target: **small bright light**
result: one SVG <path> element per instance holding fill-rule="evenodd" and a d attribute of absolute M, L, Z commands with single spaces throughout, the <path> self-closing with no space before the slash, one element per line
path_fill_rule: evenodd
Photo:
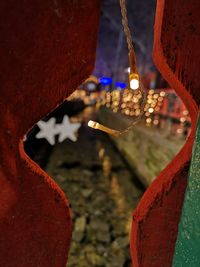
<path fill-rule="evenodd" d="M 154 90 L 152 89 L 150 90 L 149 91 L 150 96 L 151 95 L 154 94 Z"/>
<path fill-rule="evenodd" d="M 155 119 L 153 122 L 154 125 L 158 125 L 159 124 L 159 120 Z"/>
<path fill-rule="evenodd" d="M 157 99 L 159 96 L 159 94 L 154 94 L 153 97 L 155 99 Z"/>
<path fill-rule="evenodd" d="M 161 91 L 163 92 L 160 92 L 160 96 L 164 97 L 165 96 L 165 92 Z"/>
<path fill-rule="evenodd" d="M 125 112 L 126 115 L 129 115 L 130 113 L 129 109 L 126 109 Z"/>
<path fill-rule="evenodd" d="M 138 89 L 139 87 L 139 80 L 135 79 L 132 79 L 130 82 L 130 88 L 134 90 Z"/>
<path fill-rule="evenodd" d="M 151 123 L 152 119 L 151 118 L 147 118 L 146 121 L 147 123 Z"/>
<path fill-rule="evenodd" d="M 92 91 L 96 89 L 96 84 L 92 82 L 90 82 L 90 84 L 89 82 L 87 86 L 89 91 Z"/>
<path fill-rule="evenodd" d="M 105 86 L 108 85 L 112 84 L 112 78 L 108 77 L 101 77 L 99 80 L 100 83 Z"/>
<path fill-rule="evenodd" d="M 154 111 L 154 109 L 153 108 L 149 108 L 148 112 L 149 110 L 149 113 L 153 113 Z"/>
<path fill-rule="evenodd" d="M 187 116 L 188 115 L 188 111 L 186 110 L 184 110 L 183 113 L 183 115 Z"/>
<path fill-rule="evenodd" d="M 186 121 L 186 118 L 182 117 L 181 116 L 180 120 L 182 123 Z"/>
<path fill-rule="evenodd" d="M 88 123 L 88 126 L 92 128 L 94 128 L 96 124 L 94 121 L 90 120 Z"/>

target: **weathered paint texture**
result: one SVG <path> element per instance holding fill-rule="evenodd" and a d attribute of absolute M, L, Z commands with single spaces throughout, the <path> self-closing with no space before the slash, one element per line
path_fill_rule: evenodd
<path fill-rule="evenodd" d="M 191 133 L 184 146 L 178 154 L 166 168 L 161 173 L 155 180 L 144 195 L 133 215 L 132 231 L 131 236 L 131 254 L 134 267 L 168 267 L 172 266 L 173 257 L 178 230 L 178 224 L 180 219 L 185 190 L 187 181 L 188 172 L 195 132 L 198 112 L 198 106 L 200 103 L 200 96 L 199 92 L 200 84 L 200 71 L 199 67 L 200 59 L 200 22 L 199 18 L 200 8 L 200 0 L 187 1 L 179 0 L 158 0 L 157 3 L 155 27 L 154 28 L 154 60 L 158 69 L 159 69 L 163 76 L 176 91 L 183 101 L 189 111 L 191 117 L 192 125 Z"/>
<path fill-rule="evenodd" d="M 181 221 L 179 225 L 179 229 L 173 263 L 173 267 L 181 267 L 185 266 L 190 267 L 195 267 L 200 266 L 200 255 L 199 251 L 200 245 L 200 117 L 197 130 L 195 141 L 193 149 L 192 161 L 191 162 L 188 180 L 187 187 L 185 195 L 184 203 L 182 212 Z"/>
<path fill-rule="evenodd" d="M 80 0 L 76 1 L 68 0 L 32 0 L 26 1 L 0 0 L 0 34 L 1 38 L 0 47 L 0 109 L 1 113 L 0 120 L 0 245 L 0 267 L 65 267 L 71 236 L 71 218 L 67 199 L 64 194 L 50 177 L 28 158 L 24 151 L 22 139 L 28 130 L 40 119 L 54 109 L 59 104 L 89 76 L 93 69 L 94 64 L 100 5 L 100 1 Z"/>

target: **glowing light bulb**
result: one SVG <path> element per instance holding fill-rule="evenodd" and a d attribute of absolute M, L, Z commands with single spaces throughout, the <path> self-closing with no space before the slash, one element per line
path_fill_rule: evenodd
<path fill-rule="evenodd" d="M 135 79 L 131 79 L 130 82 L 130 88 L 134 90 L 137 90 L 139 87 L 139 80 L 134 78 Z"/>
<path fill-rule="evenodd" d="M 130 84 L 130 88 L 133 90 L 137 90 L 139 87 L 139 77 L 138 73 L 132 73 L 134 72 L 130 73 L 129 78 Z"/>
<path fill-rule="evenodd" d="M 149 110 L 149 113 L 153 113 L 154 111 L 154 109 L 153 108 L 149 108 L 148 112 Z"/>
<path fill-rule="evenodd" d="M 98 123 L 95 122 L 91 120 L 88 122 L 88 126 L 92 128 L 96 128 L 96 127 Z"/>

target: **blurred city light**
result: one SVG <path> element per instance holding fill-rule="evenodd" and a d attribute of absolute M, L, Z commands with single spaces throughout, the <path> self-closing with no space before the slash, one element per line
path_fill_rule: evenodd
<path fill-rule="evenodd" d="M 108 85 L 112 84 L 112 78 L 108 77 L 101 77 L 100 79 L 99 77 L 99 82 L 103 85 Z"/>

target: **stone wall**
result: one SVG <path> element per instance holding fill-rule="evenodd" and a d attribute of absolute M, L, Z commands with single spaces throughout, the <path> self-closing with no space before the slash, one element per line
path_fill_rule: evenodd
<path fill-rule="evenodd" d="M 148 127 L 142 123 L 135 125 L 131 131 L 126 134 L 122 136 L 117 138 L 111 137 L 112 140 L 124 157 L 129 165 L 137 175 L 145 187 L 149 186 L 152 182 L 174 157 L 180 150 L 184 143 L 184 139 L 173 139 L 169 137 L 167 130 L 163 129 L 162 131 L 154 127 Z M 110 114 L 109 110 L 100 110 L 100 120 L 105 123 L 112 118 L 113 123 L 114 127 L 117 124 L 126 124 L 127 122 L 123 120 L 119 120 L 117 114 Z"/>

